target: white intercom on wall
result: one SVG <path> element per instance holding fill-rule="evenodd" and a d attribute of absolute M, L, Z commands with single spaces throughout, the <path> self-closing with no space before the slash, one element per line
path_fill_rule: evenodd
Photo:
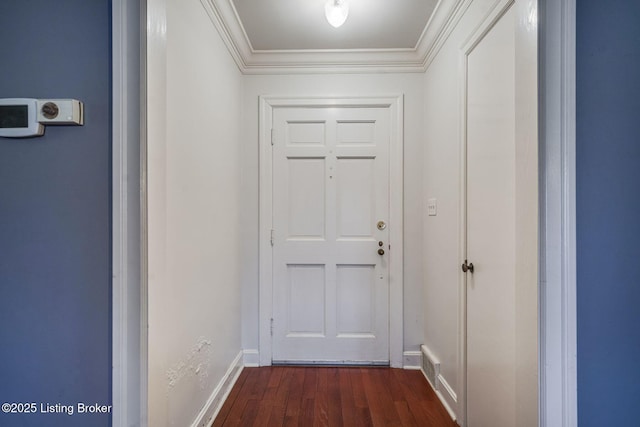
<path fill-rule="evenodd" d="M 16 98 L 5 98 L 0 100 L 0 137 L 19 138 L 42 136 L 44 132 L 44 125 L 77 125 L 82 126 L 84 122 L 84 112 L 83 103 L 74 99 L 50 99 Z"/>

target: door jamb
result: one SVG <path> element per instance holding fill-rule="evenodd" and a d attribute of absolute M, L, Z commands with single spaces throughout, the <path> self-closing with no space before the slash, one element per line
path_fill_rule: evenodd
<path fill-rule="evenodd" d="M 273 109 L 279 107 L 382 107 L 389 108 L 390 116 L 390 209 L 389 216 L 390 232 L 389 275 L 389 348 L 390 366 L 395 367 L 402 367 L 403 353 L 403 143 L 403 94 L 366 97 L 358 96 L 330 97 L 308 96 L 293 97 L 287 96 L 259 96 L 259 105 L 259 253 L 259 360 L 261 366 L 270 366 L 272 362 L 272 350 L 271 331 L 273 282 L 271 232 L 273 222 L 272 197 L 273 193 L 272 182 L 272 163 L 271 134 Z"/>
<path fill-rule="evenodd" d="M 143 92 L 145 77 L 143 55 L 146 30 L 146 0 L 131 2 L 123 0 L 112 0 L 112 7 L 112 232 L 112 397 L 113 411 L 112 422 L 113 426 L 146 425 L 146 374 L 148 362 L 146 352 L 146 297 L 142 267 L 143 260 L 142 233 L 145 221 L 142 216 L 141 189 L 142 157 L 141 143 L 144 139 L 144 111 Z"/>
<path fill-rule="evenodd" d="M 540 37 L 539 44 L 540 105 L 539 124 L 540 146 L 540 280 L 539 284 L 540 300 L 539 314 L 540 344 L 539 364 L 540 378 L 539 394 L 541 427 L 561 425 L 568 427 L 577 427 L 577 376 L 576 249 L 576 58 L 576 0 L 539 0 Z"/>

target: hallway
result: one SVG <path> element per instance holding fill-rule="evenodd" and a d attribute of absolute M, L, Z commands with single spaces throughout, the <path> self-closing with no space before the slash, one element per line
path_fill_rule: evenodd
<path fill-rule="evenodd" d="M 147 70 L 148 186 L 146 196 L 148 247 L 148 403 L 149 425 L 210 425 L 241 366 L 268 366 L 276 362 L 334 360 L 380 361 L 392 367 L 418 369 L 423 363 L 423 347 L 439 365 L 437 396 L 463 425 L 469 396 L 470 415 L 480 426 L 537 426 L 537 175 L 535 114 L 516 114 L 517 77 L 529 80 L 527 94 L 535 93 L 535 75 L 516 72 L 516 19 L 527 4 L 474 0 L 460 10 L 438 8 L 444 34 L 430 56 L 397 68 L 397 58 L 386 50 L 356 69 L 309 64 L 293 68 L 289 62 L 258 69 L 237 56 L 223 30 L 216 1 L 186 2 L 169 1 L 165 10 L 168 33 L 148 40 L 152 59 Z M 344 394 L 331 391 L 330 370 L 314 378 L 273 376 L 227 412 L 229 424 L 286 422 L 354 425 L 350 418 L 360 413 L 363 425 L 430 425 L 423 404 L 413 407 L 410 398 L 387 391 L 355 394 L 368 384 L 386 391 L 387 384 L 375 374 L 361 375 Z M 330 336 L 336 347 L 338 334 L 379 337 L 382 350 L 368 355 L 322 355 L 318 338 Z M 496 236 L 503 236 L 511 270 L 497 281 L 487 267 L 506 261 L 499 253 L 482 250 L 486 238 L 474 240 L 466 257 L 466 231 L 473 240 L 489 219 Z M 463 195 L 464 156 L 475 170 L 507 171 L 501 176 L 470 189 L 469 194 L 492 201 L 491 209 L 480 212 Z M 493 319 L 487 330 L 500 334 L 501 347 L 480 343 L 466 353 L 466 337 L 486 337 L 478 328 L 466 333 L 466 307 L 476 319 Z M 474 295 L 466 306 L 466 280 L 460 267 L 466 258 L 476 265 Z M 307 379 L 320 394 L 301 399 L 295 391 L 275 387 L 281 383 L 304 388 Z M 484 149 L 486 143 L 495 150 L 499 139 L 505 165 L 497 169 L 495 153 Z M 472 367 L 492 367 L 473 371 L 467 393 L 466 354 Z M 289 338 L 309 340 L 303 345 L 281 346 Z M 360 112 L 364 107 L 388 112 L 370 116 Z M 452 95 L 467 87 L 468 101 Z M 501 189 L 500 197 L 489 197 L 485 190 Z M 485 86 L 485 74 L 498 77 Z M 461 68 L 460 55 L 465 55 L 468 66 Z M 513 139 L 516 130 L 527 137 Z M 510 234 L 494 230 L 504 225 Z M 164 19 L 151 27 L 164 28 Z M 497 248 L 492 237 L 486 247 Z M 292 348 L 308 354 L 284 352 Z M 520 276 L 517 287 L 509 281 Z"/>
<path fill-rule="evenodd" d="M 390 319 L 401 327 L 390 335 L 389 365 L 411 369 L 438 364 L 436 395 L 463 427 L 471 423 L 495 427 L 636 425 L 640 390 L 640 322 L 638 273 L 630 267 L 640 258 L 640 143 L 640 48 L 640 2 L 617 0 L 405 0 L 394 2 L 354 0 L 347 24 L 337 30 L 325 20 L 327 0 L 106 0 L 84 1 L 7 0 L 0 6 L 1 99 L 78 99 L 85 105 L 84 126 L 52 126 L 34 139 L 0 138 L 0 312 L 4 321 L 1 394 L 7 404 L 31 401 L 69 406 L 84 402 L 113 407 L 111 414 L 0 413 L 0 426 L 103 427 L 134 426 L 210 426 L 219 412 L 219 424 L 350 424 L 359 415 L 362 424 L 428 425 L 443 413 L 416 371 L 315 368 L 247 368 L 273 364 L 272 295 L 261 286 L 272 277 L 268 251 L 289 228 L 261 226 L 260 213 L 269 211 L 260 192 L 272 177 L 260 162 L 278 148 L 272 118 L 262 114 L 265 99 L 326 100 L 398 98 L 403 109 L 396 132 L 403 146 L 393 160 L 401 166 L 400 189 L 389 193 L 403 205 L 397 219 L 367 218 L 361 222 L 375 226 L 382 219 L 401 234 L 402 242 L 374 239 L 371 254 L 387 245 L 384 256 L 398 260 L 396 308 L 389 307 Z M 529 118 L 533 132 L 516 125 L 516 154 L 532 163 L 515 168 L 516 177 L 497 179 L 494 188 L 523 183 L 521 172 L 540 175 L 530 182 L 538 207 L 518 203 L 509 213 L 528 227 L 529 237 L 521 236 L 500 262 L 520 270 L 508 292 L 494 292 L 476 304 L 466 294 L 488 290 L 482 277 L 494 263 L 481 260 L 496 242 L 468 251 L 468 204 L 469 194 L 497 225 L 513 226 L 497 218 L 500 209 L 462 181 L 478 184 L 467 170 L 495 172 L 495 154 L 474 143 L 480 133 L 494 146 L 497 116 L 480 107 L 478 95 L 495 107 L 503 99 L 510 118 Z M 491 317 L 506 330 L 512 351 L 505 352 L 468 338 Z M 511 37 L 502 62 L 510 80 L 498 76 L 498 63 L 487 59 L 505 38 L 491 30 L 507 16 L 510 30 L 522 25 L 530 37 Z M 486 82 L 503 83 L 537 73 L 538 88 L 495 97 Z M 337 182 L 334 165 L 318 158 L 309 188 Z M 509 377 L 508 404 L 486 381 Z M 526 95 L 539 100 L 539 108 L 515 109 Z M 17 111 L 8 107 L 0 121 L 8 130 L 25 121 L 4 121 Z M 465 162 L 468 142 L 485 164 Z M 515 44 L 523 42 L 534 55 L 528 64 Z M 502 424 L 495 419 L 507 407 L 517 412 Z M 368 145 L 341 130 L 349 146 Z M 27 109 L 28 121 L 35 124 L 40 113 Z M 221 409 L 239 377 L 240 381 L 225 408 Z M 322 145 L 301 137 L 295 144 Z M 475 229 L 502 237 L 482 224 Z M 496 307 L 511 311 L 498 319 Z M 306 200 L 301 181 L 292 181 Z M 480 407 L 487 421 L 472 412 Z"/>
<path fill-rule="evenodd" d="M 420 371 L 385 368 L 355 367 L 293 367 L 276 366 L 244 369 L 214 422 L 213 427 L 234 426 L 391 426 L 456 427 Z"/>

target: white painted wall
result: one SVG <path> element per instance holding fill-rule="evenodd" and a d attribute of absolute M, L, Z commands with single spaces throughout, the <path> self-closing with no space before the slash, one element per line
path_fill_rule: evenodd
<path fill-rule="evenodd" d="M 309 96 L 351 96 L 404 94 L 404 170 L 404 259 L 404 351 L 418 351 L 423 341 L 422 238 L 422 146 L 423 94 L 423 76 L 419 74 L 331 74 L 327 75 L 289 75 L 245 76 L 243 81 L 241 146 L 242 154 L 241 202 L 242 210 L 241 215 L 242 233 L 241 237 L 243 266 L 242 275 L 242 325 L 243 349 L 258 350 L 259 337 L 258 246 L 258 186 L 259 182 L 258 167 L 258 96 L 264 95 Z"/>
<path fill-rule="evenodd" d="M 149 377 L 148 426 L 188 426 L 194 421 L 241 350 L 239 228 L 239 179 L 240 175 L 239 138 L 241 76 L 199 0 L 150 0 L 148 6 L 149 29 L 148 50 L 148 231 Z"/>
<path fill-rule="evenodd" d="M 495 0 L 472 0 L 457 23 L 424 74 L 424 182 L 423 199 L 438 198 L 438 216 L 424 216 L 424 245 L 423 249 L 425 334 L 424 341 L 427 347 L 441 363 L 441 376 L 450 387 L 452 394 L 441 386 L 440 393 L 456 414 L 461 414 L 463 383 L 460 347 L 464 338 L 459 335 L 462 309 L 460 291 L 460 239 L 461 137 L 462 79 L 460 50 L 494 4 Z M 537 245 L 537 222 L 537 163 L 535 153 L 522 150 L 517 152 L 517 189 L 527 195 L 516 200 L 518 213 L 516 268 L 520 287 L 516 291 L 517 332 L 516 367 L 517 384 L 516 391 L 518 425 L 535 425 L 529 421 L 536 419 L 537 361 L 536 339 L 531 339 L 537 332 L 537 277 L 535 264 Z M 536 128 L 522 126 L 517 129 L 518 138 L 536 138 Z M 536 66 L 519 60 L 517 72 L 530 82 L 532 72 L 526 72 L 525 65 L 535 71 Z M 531 95 L 528 88 L 517 93 L 521 100 Z M 527 49 L 531 49 L 533 40 L 519 40 L 522 45 L 528 44 Z M 517 2 L 519 10 L 529 2 Z"/>

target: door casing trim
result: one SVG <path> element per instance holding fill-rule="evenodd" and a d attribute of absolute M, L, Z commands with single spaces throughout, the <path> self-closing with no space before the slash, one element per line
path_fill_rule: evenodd
<path fill-rule="evenodd" d="M 576 0 L 539 0 L 540 62 L 540 107 L 539 122 L 540 144 L 540 271 L 539 276 L 540 308 L 540 349 L 539 362 L 540 380 L 539 391 L 540 413 L 540 427 L 555 426 L 576 427 L 578 423 L 577 396 L 577 316 L 576 312 L 577 290 L 576 243 Z"/>
<path fill-rule="evenodd" d="M 146 425 L 147 405 L 147 375 L 148 357 L 146 351 L 146 281 L 142 278 L 146 271 L 143 233 L 146 228 L 144 193 L 141 180 L 144 169 L 145 110 L 144 91 L 146 75 L 144 60 L 146 36 L 146 0 L 138 2 L 128 2 L 124 0 L 112 0 L 112 53 L 112 232 L 112 370 L 111 374 L 113 411 L 112 422 L 113 426 Z"/>
<path fill-rule="evenodd" d="M 271 231 L 273 222 L 273 213 L 272 198 L 273 194 L 272 181 L 273 166 L 272 162 L 271 133 L 273 109 L 278 107 L 323 108 L 331 107 L 372 108 L 376 107 L 389 108 L 390 114 L 390 183 L 389 242 L 391 249 L 389 253 L 389 353 L 390 367 L 402 368 L 403 356 L 403 186 L 403 116 L 403 94 L 395 94 L 366 97 L 354 96 L 325 97 L 321 96 L 301 96 L 297 97 L 268 95 L 259 96 L 259 335 L 259 360 L 261 366 L 270 366 L 272 361 L 271 320 L 273 316 L 272 296 L 273 292 L 273 281 Z"/>

